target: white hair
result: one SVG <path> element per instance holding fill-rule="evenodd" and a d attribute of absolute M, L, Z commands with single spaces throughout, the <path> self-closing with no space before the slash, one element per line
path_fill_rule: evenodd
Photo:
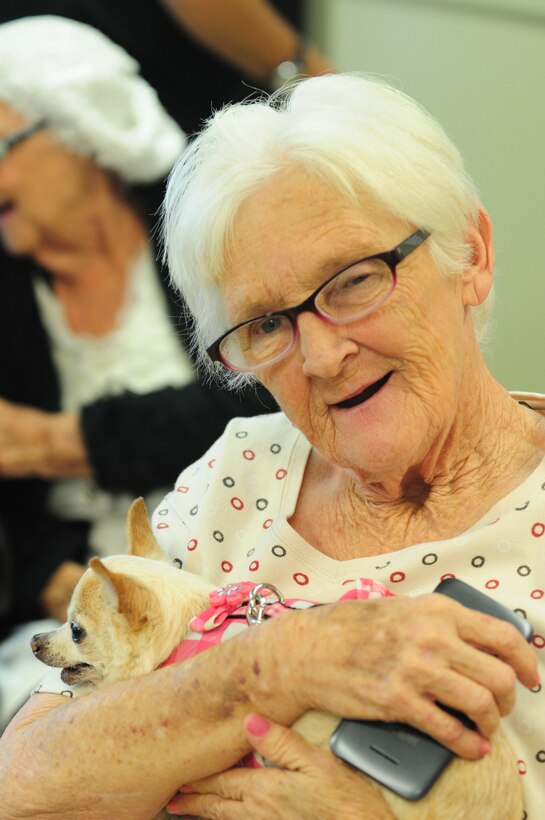
<path fill-rule="evenodd" d="M 468 226 L 478 219 L 479 195 L 465 170 L 460 154 L 436 120 L 409 96 L 379 80 L 352 74 L 340 74 L 309 78 L 274 95 L 228 106 L 215 113 L 175 166 L 169 178 L 163 212 L 163 242 L 173 284 L 180 291 L 196 322 L 195 346 L 202 363 L 214 370 L 205 352 L 208 345 L 228 328 L 228 319 L 217 284 L 221 280 L 235 216 L 242 203 L 268 179 L 279 172 L 295 166 L 315 176 L 357 202 L 361 200 L 362 191 L 378 200 L 392 215 L 431 232 L 430 251 L 444 273 L 460 273 L 469 263 L 470 251 L 464 241 Z M 483 335 L 490 306 L 474 309 L 477 336 Z M 224 374 L 233 386 L 248 378 Z"/>

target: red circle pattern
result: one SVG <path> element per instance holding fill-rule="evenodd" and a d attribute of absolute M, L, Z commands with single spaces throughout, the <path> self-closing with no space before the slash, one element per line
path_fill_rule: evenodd
<path fill-rule="evenodd" d="M 309 578 L 306 574 L 302 573 L 294 573 L 293 578 L 296 583 L 301 586 L 306 586 L 309 582 Z"/>

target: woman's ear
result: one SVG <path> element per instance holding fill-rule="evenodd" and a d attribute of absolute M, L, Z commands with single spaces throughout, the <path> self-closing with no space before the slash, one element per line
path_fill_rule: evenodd
<path fill-rule="evenodd" d="M 463 287 L 464 305 L 479 306 L 487 297 L 492 287 L 494 267 L 493 227 L 488 213 L 481 207 L 479 209 L 477 222 L 470 227 L 467 236 L 467 241 L 471 247 L 472 253 L 470 264 L 463 277 Z"/>

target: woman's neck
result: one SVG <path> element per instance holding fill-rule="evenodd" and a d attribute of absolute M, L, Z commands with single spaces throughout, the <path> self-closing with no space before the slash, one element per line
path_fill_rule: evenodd
<path fill-rule="evenodd" d="M 420 463 L 409 465 L 398 473 L 384 476 L 366 476 L 363 482 L 357 479 L 351 482 L 356 493 L 373 503 L 404 503 L 413 507 L 428 506 L 435 499 L 455 491 L 461 493 L 478 488 L 481 494 L 484 486 L 509 481 L 509 477 L 531 469 L 544 454 L 537 453 L 532 433 L 540 419 L 516 403 L 487 371 L 479 383 L 472 386 L 470 401 L 461 400 L 451 425 L 434 444 Z"/>
<path fill-rule="evenodd" d="M 62 278 L 67 284 L 71 282 L 77 285 L 81 279 L 91 276 L 96 268 L 124 268 L 128 259 L 132 257 L 145 240 L 146 232 L 142 221 L 128 204 L 115 194 L 111 182 L 105 181 L 94 188 L 72 215 L 69 224 L 64 224 L 42 236 L 40 244 L 33 253 L 34 260 L 55 277 Z"/>
<path fill-rule="evenodd" d="M 63 307 L 68 324 L 74 332 L 104 335 L 115 327 L 117 316 L 124 302 L 130 265 L 147 240 L 146 230 L 141 220 L 128 204 L 116 196 L 110 188 L 102 187 L 85 203 L 66 229 L 54 235 L 47 235 L 33 255 L 35 261 L 52 275 L 53 290 Z"/>
<path fill-rule="evenodd" d="M 413 465 L 397 474 L 362 477 L 333 466 L 314 450 L 309 461 L 300 500 L 292 525 L 315 546 L 321 532 L 328 531 L 328 543 L 336 543 L 334 558 L 344 559 L 359 555 L 380 553 L 425 541 L 449 538 L 467 529 L 486 514 L 495 503 L 522 483 L 536 468 L 545 455 L 545 421 L 536 413 L 518 404 L 492 377 L 484 366 L 479 382 L 471 385 L 470 400 L 462 403 L 451 427 L 420 464 Z M 324 509 L 330 520 L 324 521 Z"/>

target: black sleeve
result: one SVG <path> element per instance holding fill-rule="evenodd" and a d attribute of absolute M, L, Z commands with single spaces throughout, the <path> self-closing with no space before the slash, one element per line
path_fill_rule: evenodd
<path fill-rule="evenodd" d="M 197 382 L 182 388 L 167 388 L 143 395 L 125 393 L 117 397 L 105 398 L 84 408 L 82 414 L 83 435 L 96 481 L 103 488 L 110 491 L 124 491 L 137 495 L 172 485 L 181 470 L 201 456 L 221 434 L 230 419 L 237 416 L 249 416 L 274 411 L 279 409 L 271 396 L 262 388 L 249 388 L 245 392 L 234 393 Z"/>
<path fill-rule="evenodd" d="M 88 523 L 79 521 L 61 521 L 50 516 L 44 507 L 47 494 L 47 483 L 35 479 L 23 480 L 0 480 L 0 524 L 4 538 L 2 571 L 8 573 L 8 578 L 3 578 L 3 586 L 7 586 L 3 610 L 0 614 L 0 638 L 7 634 L 14 624 L 45 616 L 39 605 L 40 594 L 59 565 L 68 560 L 85 563 L 87 559 L 87 541 Z"/>
<path fill-rule="evenodd" d="M 11 586 L 13 582 L 12 560 L 11 553 L 8 549 L 7 535 L 1 521 L 0 522 L 0 617 L 4 616 L 9 610 L 11 606 L 12 598 Z"/>

